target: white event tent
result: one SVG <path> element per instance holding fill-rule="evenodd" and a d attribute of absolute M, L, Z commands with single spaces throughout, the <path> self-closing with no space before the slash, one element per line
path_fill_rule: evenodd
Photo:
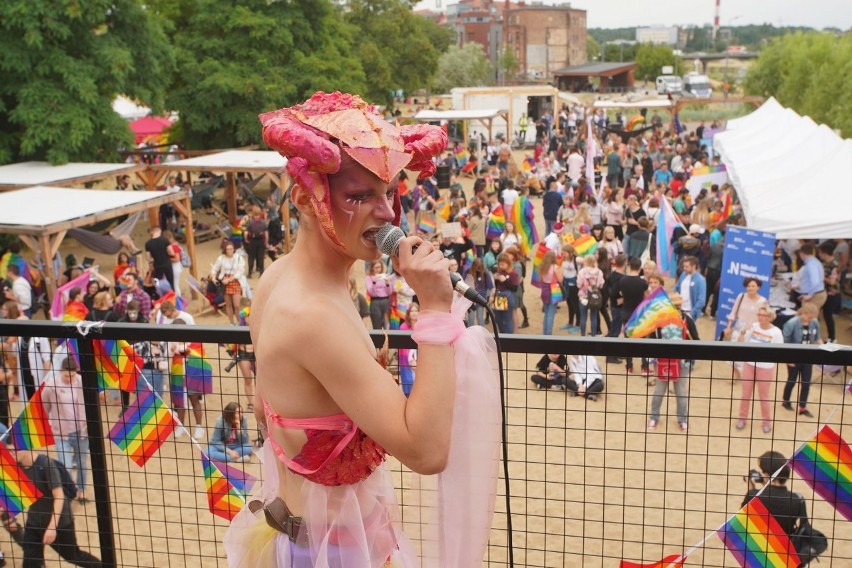
<path fill-rule="evenodd" d="M 742 204 L 747 226 L 753 229 L 775 233 L 778 238 L 852 238 L 852 192 L 842 181 L 852 176 L 852 140 L 844 140 L 829 128 L 780 105 L 774 98 L 770 98 L 756 111 L 744 117 L 729 121 L 726 130 L 714 136 L 714 149 L 718 151 Z"/>

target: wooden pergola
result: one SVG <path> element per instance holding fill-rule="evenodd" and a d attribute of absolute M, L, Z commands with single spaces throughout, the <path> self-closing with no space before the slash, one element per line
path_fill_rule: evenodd
<path fill-rule="evenodd" d="M 85 183 L 102 179 L 111 176 L 116 176 L 133 173 L 140 173 L 148 167 L 144 164 L 118 163 L 69 163 L 55 166 L 45 162 L 31 161 L 0 166 L 0 191 L 6 191 L 35 186 L 81 186 Z M 146 186 L 152 190 L 154 186 Z"/>
<path fill-rule="evenodd" d="M 192 261 L 189 273 L 198 278 L 195 244 L 192 223 L 191 196 L 185 191 L 167 193 L 160 191 L 122 191 L 37 186 L 0 193 L 0 233 L 16 234 L 32 250 L 42 252 L 48 296 L 52 298 L 57 288 L 56 276 L 53 271 L 53 259 L 69 229 L 82 227 L 139 211 L 155 209 L 164 204 L 171 204 L 187 218 L 186 235 L 187 251 Z"/>
<path fill-rule="evenodd" d="M 267 174 L 274 185 L 280 188 L 285 203 L 289 177 L 284 170 L 287 160 L 275 151 L 230 150 L 149 166 L 150 183 L 155 184 L 167 174 L 177 172 L 208 171 L 226 173 L 226 196 L 229 221 L 232 226 L 236 224 L 237 194 L 236 173 L 247 172 L 254 175 Z M 285 249 L 288 253 L 291 249 L 289 225 L 289 207 L 282 207 L 282 219 L 284 226 Z"/>

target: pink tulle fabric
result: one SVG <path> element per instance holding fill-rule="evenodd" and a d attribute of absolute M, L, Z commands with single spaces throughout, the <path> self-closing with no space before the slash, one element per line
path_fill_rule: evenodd
<path fill-rule="evenodd" d="M 493 515 L 499 457 L 500 425 L 499 386 L 496 369 L 496 349 L 492 339 L 482 327 L 465 328 L 462 322 L 470 302 L 459 297 L 453 305 L 452 314 L 422 313 L 413 336 L 421 343 L 453 344 L 455 353 L 456 383 L 452 435 L 448 465 L 445 471 L 437 476 L 412 476 L 409 486 L 422 489 L 417 495 L 410 489 L 412 500 L 431 509 L 427 528 L 423 532 L 420 559 L 405 534 L 391 475 L 384 463 L 360 482 L 336 486 L 323 485 L 304 478 L 301 491 L 304 503 L 302 514 L 308 533 L 309 550 L 295 551 L 287 536 L 267 526 L 261 510 L 255 515 L 245 506 L 232 522 L 224 541 L 230 567 L 338 568 L 423 567 L 477 568 L 482 565 Z M 268 438 L 262 452 L 263 484 L 252 498 L 268 502 L 275 498 L 279 482 L 278 459 Z M 414 516 L 412 527 L 417 526 L 424 517 Z M 429 486 L 437 486 L 437 492 L 429 490 Z"/>

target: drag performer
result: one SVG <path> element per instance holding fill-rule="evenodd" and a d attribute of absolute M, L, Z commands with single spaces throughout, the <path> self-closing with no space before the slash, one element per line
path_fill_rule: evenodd
<path fill-rule="evenodd" d="M 301 217 L 299 237 L 292 252 L 274 262 L 264 273 L 255 291 L 250 326 L 257 367 L 256 415 L 268 432 L 262 453 L 264 485 L 235 518 L 224 539 L 230 566 L 336 567 L 429 566 L 473 567 L 482 564 L 493 512 L 499 444 L 499 389 L 494 369 L 493 342 L 482 327 L 465 328 L 463 321 L 469 302 L 454 298 L 448 278 L 448 262 L 436 247 L 414 236 L 401 240 L 395 266 L 416 293 L 422 309 L 413 336 L 418 345 L 418 378 L 408 399 L 385 368 L 388 351 L 376 349 L 352 303 L 347 284 L 354 262 L 380 259 L 375 233 L 387 223 L 399 224 L 401 212 L 395 181 L 402 168 L 419 171 L 421 179 L 435 172 L 433 157 L 445 150 L 447 137 L 439 128 L 426 125 L 399 127 L 386 121 L 356 95 L 318 92 L 303 104 L 260 115 L 264 141 L 288 159 L 287 171 L 293 180 L 291 199 Z M 418 474 L 438 474 L 438 503 L 418 552 L 403 532 L 391 476 L 384 461 L 389 454 Z"/>

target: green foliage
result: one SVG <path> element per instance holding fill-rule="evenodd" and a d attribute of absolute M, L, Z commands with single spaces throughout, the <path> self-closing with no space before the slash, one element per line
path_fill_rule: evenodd
<path fill-rule="evenodd" d="M 637 69 L 635 75 L 637 79 L 644 80 L 653 80 L 662 73 L 662 66 L 675 66 L 675 57 L 672 48 L 666 45 L 640 44 L 636 54 Z"/>
<path fill-rule="evenodd" d="M 261 142 L 258 113 L 295 104 L 304 100 L 317 90 L 365 93 L 366 81 L 361 64 L 353 49 L 354 41 L 351 29 L 343 23 L 328 0 L 310 0 L 288 1 L 246 0 L 234 3 L 215 0 L 195 0 L 191 2 L 162 0 L 151 3 L 163 17 L 169 19 L 175 32 L 172 37 L 178 54 L 178 64 L 167 99 L 168 107 L 179 112 L 180 120 L 176 132 L 184 146 L 190 148 L 221 148 Z"/>
<path fill-rule="evenodd" d="M 599 43 L 589 34 L 587 34 L 587 61 L 594 61 L 601 56 L 601 48 Z"/>
<path fill-rule="evenodd" d="M 111 104 L 116 95 L 123 94 L 149 105 L 155 110 L 162 110 L 164 93 L 174 62 L 174 56 L 160 22 L 137 0 L 3 0 L 0 4 L 0 163 L 28 159 L 45 159 L 56 165 L 70 161 L 103 161 L 117 158 L 117 147 L 132 142 L 132 135 L 125 122 L 112 109 Z"/>
<path fill-rule="evenodd" d="M 452 44 L 454 33 L 452 29 L 438 26 L 430 20 L 414 15 L 411 10 L 414 0 L 351 0 L 346 4 L 345 21 L 354 28 L 357 39 L 357 52 L 364 68 L 369 74 L 365 97 L 373 103 L 390 103 L 392 99 L 391 93 L 397 89 L 412 92 L 430 85 L 437 70 L 439 57 Z"/>
<path fill-rule="evenodd" d="M 469 87 L 490 85 L 494 83 L 494 75 L 493 68 L 481 44 L 471 42 L 466 44 L 462 47 L 452 46 L 439 58 L 438 69 L 434 86 L 440 92 L 447 92 L 454 87 Z"/>
<path fill-rule="evenodd" d="M 591 28 L 587 30 L 588 35 L 595 40 L 598 44 L 602 45 L 608 42 L 619 40 L 628 40 L 633 41 L 636 37 L 636 27 L 627 27 L 625 28 Z"/>
<path fill-rule="evenodd" d="M 852 137 L 852 36 L 848 35 L 837 37 L 833 34 L 812 32 L 791 34 L 774 40 L 761 53 L 759 57 L 750 67 L 744 85 L 747 95 L 774 96 L 781 104 L 841 131 L 844 137 Z"/>
<path fill-rule="evenodd" d="M 610 62 L 634 61 L 636 56 L 637 48 L 637 44 L 617 44 L 609 43 L 604 45 L 603 57 L 603 61 Z"/>

